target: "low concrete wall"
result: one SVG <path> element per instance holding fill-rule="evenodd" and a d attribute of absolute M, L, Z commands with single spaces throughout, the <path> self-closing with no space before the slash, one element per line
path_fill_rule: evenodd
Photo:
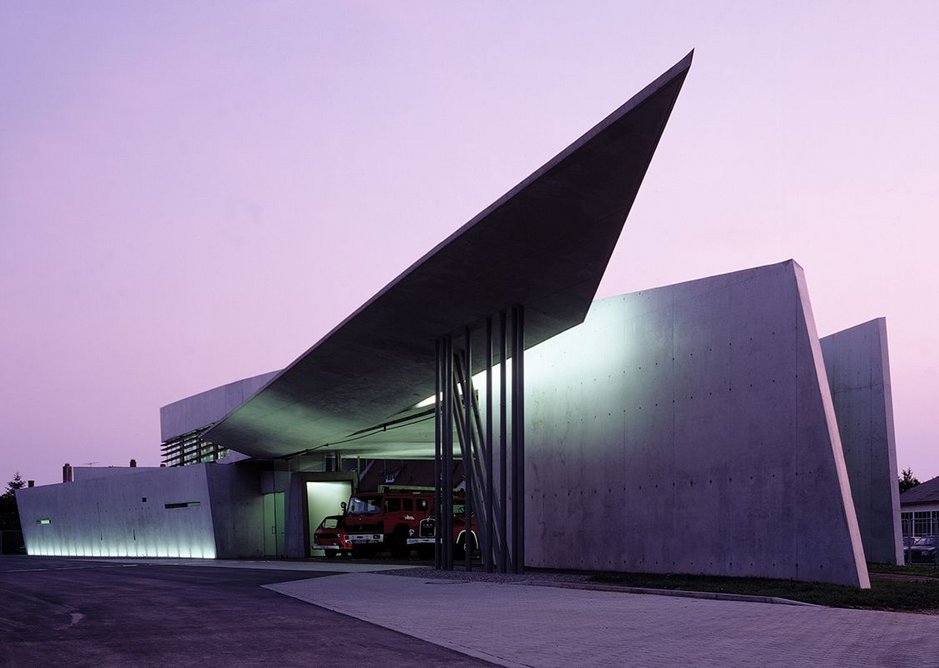
<path fill-rule="evenodd" d="M 140 557 L 182 557 L 215 558 L 216 551 L 206 474 L 206 464 L 185 467 L 143 470 L 135 473 L 22 489 L 17 492 L 17 502 L 27 550 L 30 555 Z"/>
<path fill-rule="evenodd" d="M 822 338 L 821 344 L 866 557 L 870 562 L 903 564 L 900 521 L 900 508 L 892 402 L 885 319 L 879 318 Z"/>
<path fill-rule="evenodd" d="M 774 577 L 870 586 L 822 356 L 800 266 L 793 261 L 595 302 L 584 324 L 530 350 L 526 357 L 527 463 L 526 562 L 530 566 L 653 572 L 677 572 Z"/>

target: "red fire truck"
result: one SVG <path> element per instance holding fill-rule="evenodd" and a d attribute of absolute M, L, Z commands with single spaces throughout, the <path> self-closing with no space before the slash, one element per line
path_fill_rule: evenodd
<path fill-rule="evenodd" d="M 453 502 L 452 538 L 454 549 L 453 554 L 455 559 L 463 559 L 467 542 L 471 551 L 476 552 L 479 548 L 475 519 L 471 524 L 468 534 L 466 530 L 465 507 L 463 495 L 455 495 Z M 419 554 L 428 558 L 433 556 L 433 547 L 436 534 L 436 519 L 431 515 L 421 520 L 418 530 L 407 541 L 409 545 L 418 547 Z"/>
<path fill-rule="evenodd" d="M 390 551 L 394 558 L 407 558 L 411 548 L 407 539 L 418 532 L 420 521 L 433 513 L 433 493 L 424 491 L 416 492 L 386 492 L 364 493 L 352 496 L 344 510 L 344 520 L 346 535 L 352 546 L 352 554 L 356 557 L 370 557 L 381 551 Z"/>
<path fill-rule="evenodd" d="M 415 547 L 422 558 L 430 558 L 433 554 L 434 530 L 433 492 L 424 491 L 408 492 L 404 491 L 386 492 L 364 493 L 352 496 L 344 509 L 344 525 L 347 539 L 351 545 L 353 557 L 370 557 L 382 551 L 388 551 L 396 558 L 406 558 Z M 464 505 L 462 495 L 454 496 L 453 537 L 456 555 L 461 555 L 467 536 L 465 529 Z M 469 533 L 469 547 L 474 550 L 478 548 L 474 525 Z"/>

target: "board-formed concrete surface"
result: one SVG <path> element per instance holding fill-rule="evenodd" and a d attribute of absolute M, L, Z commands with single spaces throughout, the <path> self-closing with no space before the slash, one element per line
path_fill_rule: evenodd
<path fill-rule="evenodd" d="M 527 462 L 526 562 L 534 567 L 649 572 L 677 572 L 801 579 L 867 587 L 869 582 L 832 403 L 802 270 L 793 260 L 782 263 L 596 301 L 584 323 L 530 350 L 526 357 Z"/>
<path fill-rule="evenodd" d="M 351 574 L 267 585 L 268 589 L 504 666 L 740 666 L 903 666 L 926 663 L 939 654 L 936 616 L 743 602 L 717 601 L 524 585 L 485 583 L 372 574 Z"/>
<path fill-rule="evenodd" d="M 866 558 L 873 562 L 903 564 L 901 538 L 899 490 L 896 482 L 898 475 L 885 318 L 879 318 L 821 338 L 821 344 Z"/>

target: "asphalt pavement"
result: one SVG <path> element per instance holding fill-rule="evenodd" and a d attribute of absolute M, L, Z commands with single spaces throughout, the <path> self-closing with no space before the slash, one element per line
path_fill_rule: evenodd
<path fill-rule="evenodd" d="M 497 665 L 512 666 L 889 666 L 936 665 L 932 658 L 939 655 L 939 616 L 668 596 L 585 589 L 582 575 L 537 573 L 505 576 L 438 572 L 408 564 L 357 563 L 346 561 L 261 562 L 185 560 L 100 560 L 0 557 L 0 665 L 22 666 L 252 666 L 256 665 L 371 666 Z"/>
<path fill-rule="evenodd" d="M 82 559 L 4 556 L 0 558 L 0 666 L 89 666 L 104 667 L 153 666 L 378 666 L 479 666 L 484 662 L 455 651 L 275 593 L 262 586 L 298 578 L 327 577 L 335 573 L 324 564 L 298 570 L 291 562 L 256 563 L 230 562 L 227 567 L 205 561 L 95 561 Z"/>

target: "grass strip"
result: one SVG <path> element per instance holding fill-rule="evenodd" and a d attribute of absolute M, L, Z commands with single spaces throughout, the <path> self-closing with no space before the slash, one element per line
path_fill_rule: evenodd
<path fill-rule="evenodd" d="M 939 571 L 930 565 L 933 580 L 873 579 L 871 589 L 864 590 L 838 585 L 775 579 L 676 574 L 619 573 L 599 574 L 591 577 L 591 581 L 613 585 L 676 590 L 699 591 L 777 597 L 831 607 L 911 612 L 926 612 L 939 613 Z M 906 567 L 900 574 L 922 576 Z M 877 572 L 872 566 L 871 573 Z"/>

